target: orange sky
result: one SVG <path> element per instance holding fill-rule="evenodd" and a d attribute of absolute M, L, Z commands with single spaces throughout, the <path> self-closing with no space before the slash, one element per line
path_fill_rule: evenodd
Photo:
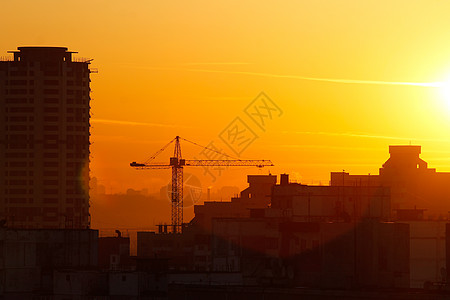
<path fill-rule="evenodd" d="M 241 158 L 270 159 L 277 165 L 269 170 L 274 174 L 289 172 L 296 179 L 305 183 L 327 183 L 330 171 L 346 170 L 352 173 L 375 173 L 388 156 L 388 144 L 422 144 L 423 158 L 439 171 L 450 171 L 450 100 L 444 97 L 440 87 L 386 84 L 390 82 L 434 83 L 450 80 L 450 1 L 240 1 L 114 1 L 30 1 L 24 1 L 3 1 L 0 13 L 0 51 L 2 55 L 18 46 L 33 45 L 65 46 L 85 57 L 94 58 L 92 66 L 99 69 L 99 74 L 92 74 L 92 117 L 91 176 L 96 176 L 109 192 L 123 192 L 128 188 L 157 190 L 169 181 L 170 170 L 138 172 L 128 166 L 131 161 L 144 160 L 177 135 L 205 145 L 212 141 L 232 154 L 217 136 L 238 116 L 253 128 L 258 137 L 242 154 Z M 262 90 L 284 111 L 280 117 L 274 117 L 262 132 L 245 114 L 244 109 Z M 214 182 L 200 170 L 192 168 L 187 171 L 196 174 L 205 186 L 237 185 L 242 188 L 246 186 L 246 173 L 265 174 L 268 170 L 244 169 L 237 168 L 226 172 Z M 199 149 L 183 143 L 183 153 L 186 158 L 199 157 Z M 309 80 L 312 78 L 339 79 L 335 81 Z"/>

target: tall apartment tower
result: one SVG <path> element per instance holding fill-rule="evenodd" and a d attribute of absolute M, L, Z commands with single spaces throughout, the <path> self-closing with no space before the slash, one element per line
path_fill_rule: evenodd
<path fill-rule="evenodd" d="M 90 77 L 89 60 L 85 59 L 72 60 L 72 52 L 62 47 L 19 47 L 17 51 L 10 51 L 15 55 L 11 59 L 3 58 L 0 63 L 0 226 L 23 228 L 88 228 L 90 224 L 89 209 L 89 181 Z"/>

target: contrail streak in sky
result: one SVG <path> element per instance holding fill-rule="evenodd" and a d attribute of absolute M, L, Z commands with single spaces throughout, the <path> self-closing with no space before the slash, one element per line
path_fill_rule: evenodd
<path fill-rule="evenodd" d="M 268 73 L 249 72 L 243 71 L 227 71 L 219 70 L 197 69 L 185 69 L 183 70 L 194 72 L 219 73 L 236 74 L 245 75 L 266 77 L 279 78 L 296 79 L 301 80 L 316 81 L 337 83 L 356 84 L 384 85 L 400 85 L 411 86 L 434 87 L 441 87 L 445 84 L 442 82 L 406 82 L 388 81 L 366 80 L 341 79 L 327 78 L 308 77 L 304 76 L 288 75 L 284 75 Z"/>
<path fill-rule="evenodd" d="M 158 123 L 149 123 L 141 122 L 125 121 L 115 120 L 101 119 L 91 118 L 91 120 L 89 120 L 93 123 L 106 124 L 128 125 L 146 126 L 161 127 L 177 127 L 174 125 Z"/>
<path fill-rule="evenodd" d="M 239 62 L 192 62 L 190 63 L 185 63 L 185 65 L 191 65 L 189 66 L 200 65 L 248 65 L 251 63 Z"/>
<path fill-rule="evenodd" d="M 280 133 L 291 134 L 317 135 L 339 136 L 356 137 L 363 138 L 382 139 L 393 140 L 416 141 L 423 141 L 438 142 L 442 142 L 449 143 L 450 141 L 446 139 L 419 138 L 391 136 L 381 135 L 368 134 L 360 133 L 350 133 L 322 132 L 299 131 L 279 131 Z"/>
<path fill-rule="evenodd" d="M 269 73 L 265 73 L 242 71 L 233 71 L 219 70 L 203 69 L 181 68 L 153 67 L 133 67 L 135 68 L 151 70 L 182 71 L 194 72 L 213 73 L 232 74 L 253 76 L 277 78 L 293 79 L 310 81 L 327 82 L 333 83 L 356 84 L 381 85 L 393 85 L 427 87 L 442 87 L 449 86 L 450 83 L 444 82 L 411 82 L 393 81 L 371 80 L 340 79 L 332 78 L 326 78 L 291 75 L 286 75 Z M 186 63 L 185 65 L 231 65 L 246 64 L 244 63 L 235 63 Z"/>

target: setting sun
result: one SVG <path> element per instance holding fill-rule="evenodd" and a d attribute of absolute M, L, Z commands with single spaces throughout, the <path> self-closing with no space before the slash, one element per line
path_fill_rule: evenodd
<path fill-rule="evenodd" d="M 444 108 L 450 110 L 450 80 L 446 80 L 448 81 L 441 82 L 439 85 L 440 92 L 440 96 L 441 96 Z"/>

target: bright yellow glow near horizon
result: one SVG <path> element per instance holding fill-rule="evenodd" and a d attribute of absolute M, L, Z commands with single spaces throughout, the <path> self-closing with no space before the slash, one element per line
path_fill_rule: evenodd
<path fill-rule="evenodd" d="M 447 80 L 442 82 L 441 82 L 439 87 L 444 109 L 447 109 L 449 113 L 450 111 L 450 79 Z"/>

